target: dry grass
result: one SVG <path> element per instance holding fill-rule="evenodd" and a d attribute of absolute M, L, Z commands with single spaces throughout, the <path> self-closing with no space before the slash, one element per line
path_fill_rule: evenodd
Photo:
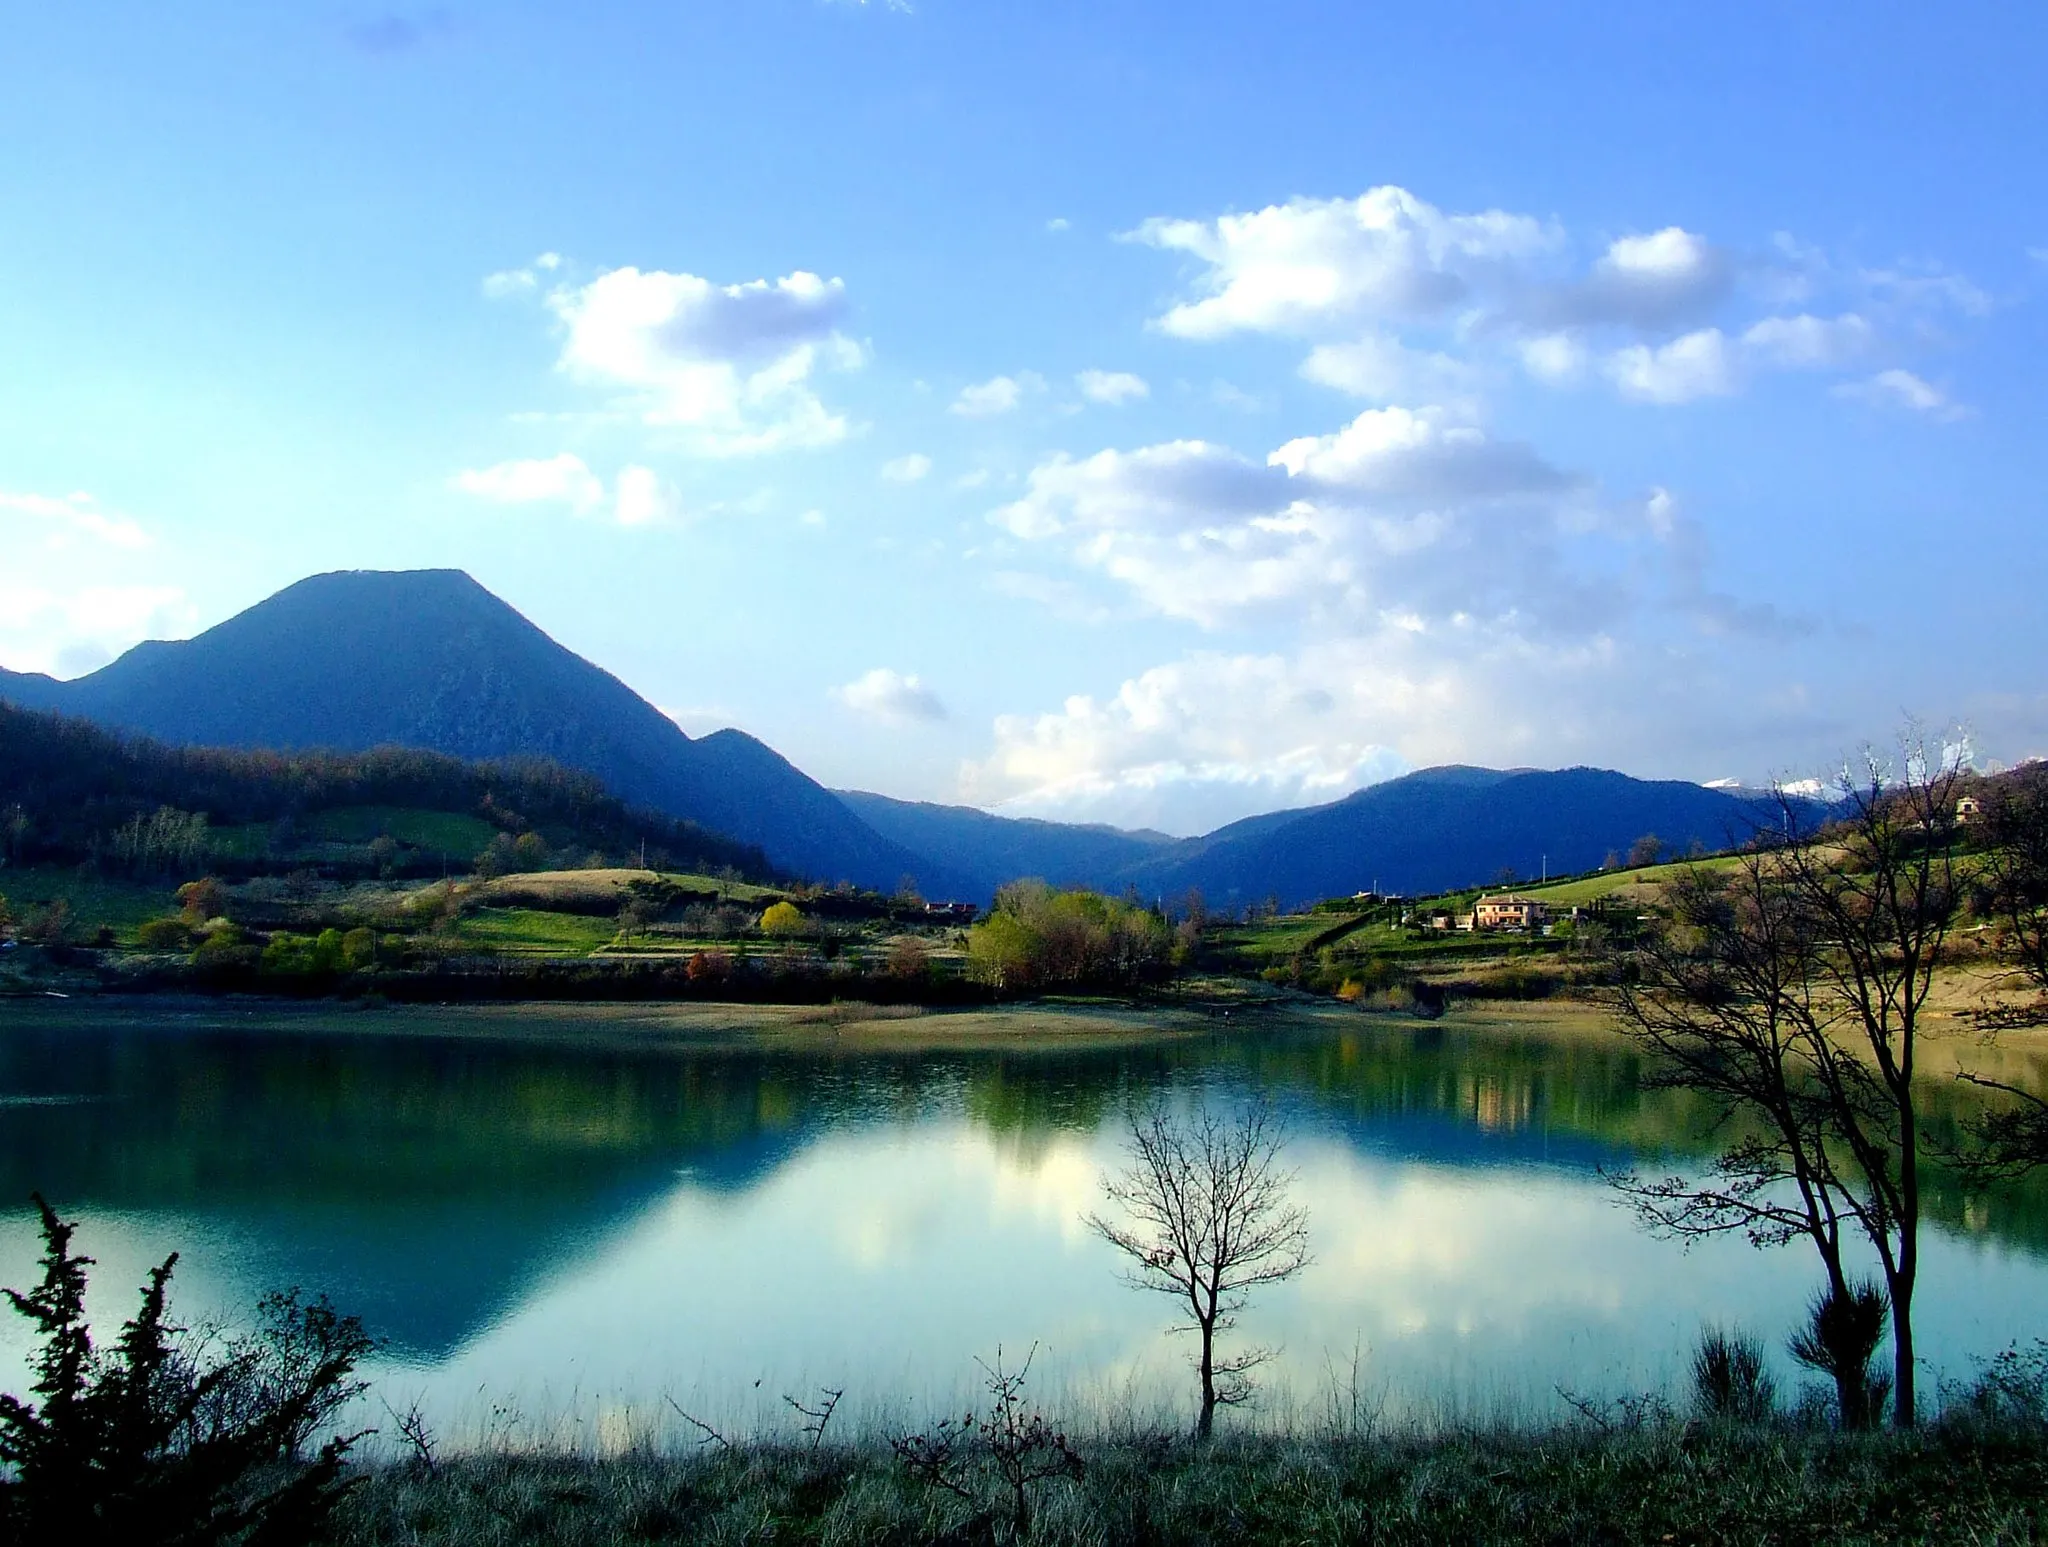
<path fill-rule="evenodd" d="M 1084 1477 L 1037 1485 L 1030 1531 L 1016 1538 L 992 1478 L 968 1478 L 974 1502 L 920 1482 L 880 1446 L 845 1449 L 747 1445 L 685 1457 L 568 1458 L 490 1457 L 373 1471 L 345 1508 L 338 1539 L 349 1547 L 484 1547 L 533 1542 L 589 1547 L 650 1543 L 957 1543 L 1026 1540 L 1051 1544 L 1422 1543 L 2032 1543 L 2048 1532 L 2048 1457 L 2038 1430 L 1948 1429 L 1857 1437 L 1788 1426 L 1732 1429 L 1673 1423 L 1610 1435 L 1579 1427 L 1546 1434 L 1234 1441 L 1201 1448 L 1174 1437 L 1140 1436 L 1083 1445 Z"/>

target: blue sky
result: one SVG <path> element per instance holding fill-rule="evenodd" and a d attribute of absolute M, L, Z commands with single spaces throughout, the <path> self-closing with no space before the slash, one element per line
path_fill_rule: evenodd
<path fill-rule="evenodd" d="M 1913 715 L 1964 722 L 1987 759 L 2048 752 L 2040 583 L 2048 217 L 2040 12 L 2020 6 L 1264 5 L 720 0 L 659 5 L 12 7 L 0 67 L 0 664 L 75 675 L 144 637 L 190 634 L 317 569 L 457 565 L 696 730 L 739 724 L 833 785 L 1188 831 L 1438 761 L 1603 766 L 1694 780 L 1804 773 Z"/>

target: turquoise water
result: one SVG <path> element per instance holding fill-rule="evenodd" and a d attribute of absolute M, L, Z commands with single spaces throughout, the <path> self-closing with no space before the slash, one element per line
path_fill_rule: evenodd
<path fill-rule="evenodd" d="M 1301 1421 L 1358 1403 L 1380 1412 L 1546 1413 L 1565 1391 L 1594 1395 L 1669 1385 L 1703 1322 L 1735 1324 L 1780 1342 L 1814 1283 L 1810 1254 L 1722 1240 L 1686 1249 L 1645 1236 L 1602 1179 L 1637 1155 L 1686 1164 L 1699 1116 L 1669 1094 L 1641 1092 L 1631 1050 L 1584 1034 L 1347 1015 L 1276 1019 L 1175 1038 L 1005 1038 L 970 1050 L 712 1034 L 649 1040 L 646 1013 L 287 1011 L 151 1005 L 0 1008 L 0 1283 L 27 1284 L 37 1255 L 31 1189 L 82 1221 L 100 1317 L 119 1320 L 150 1262 L 178 1249 L 177 1305 L 187 1321 L 229 1316 L 267 1289 L 298 1284 L 362 1315 L 386 1346 L 373 1371 L 381 1401 L 421 1405 L 446 1435 L 605 1443 L 677 1429 L 676 1408 L 735 1427 L 782 1421 L 781 1395 L 834 1386 L 871 1422 L 958 1399 L 980 1358 L 1035 1349 L 1042 1391 L 1095 1412 L 1181 1413 L 1192 1386 L 1167 1302 L 1124 1286 L 1115 1255 L 1082 1224 L 1119 1156 L 1131 1100 L 1233 1101 L 1261 1092 L 1283 1111 L 1316 1261 L 1298 1280 L 1261 1293 L 1237 1332 L 1276 1351 L 1253 1422 Z M 2048 1334 L 2048 1207 L 2034 1191 L 1974 1202 L 1936 1189 L 1919 1324 L 1932 1377 L 1958 1376 L 2009 1342 Z M 21 1329 L 0 1325 L 0 1372 L 18 1390 Z M 1947 1085 L 1930 1095 L 1943 1119 L 1965 1098 Z"/>

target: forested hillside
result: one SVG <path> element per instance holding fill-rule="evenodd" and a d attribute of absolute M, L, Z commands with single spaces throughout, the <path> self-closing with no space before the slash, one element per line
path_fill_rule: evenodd
<path fill-rule="evenodd" d="M 0 704 L 0 852 L 10 864 L 89 862 L 121 873 L 148 874 L 259 867 L 316 831 L 342 834 L 341 849 L 362 848 L 356 867 L 469 867 L 499 834 L 515 841 L 528 834 L 550 851 L 640 857 L 672 869 L 770 876 L 771 868 L 762 851 L 691 823 L 630 808 L 590 776 L 538 758 L 469 762 L 434 752 L 388 747 L 361 752 L 263 752 L 171 747 L 145 738 L 120 736 L 80 720 Z M 369 855 L 379 836 L 390 839 L 390 849 Z M 354 822 L 332 820 L 339 813 L 359 814 Z"/>

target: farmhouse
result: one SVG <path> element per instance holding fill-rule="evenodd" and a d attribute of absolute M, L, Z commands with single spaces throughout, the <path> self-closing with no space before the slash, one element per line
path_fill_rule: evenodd
<path fill-rule="evenodd" d="M 1546 904 L 1534 899 L 1506 894 L 1480 896 L 1474 908 L 1474 925 L 1478 931 L 1508 930 L 1533 932 L 1547 922 L 1549 909 Z"/>

